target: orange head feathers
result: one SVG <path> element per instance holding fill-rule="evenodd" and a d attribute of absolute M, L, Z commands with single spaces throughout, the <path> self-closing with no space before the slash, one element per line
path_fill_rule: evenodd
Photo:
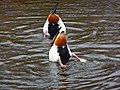
<path fill-rule="evenodd" d="M 48 20 L 50 23 L 57 24 L 59 20 L 59 15 L 55 14 L 51 14 L 48 16 Z"/>
<path fill-rule="evenodd" d="M 56 38 L 54 44 L 55 42 L 55 46 L 56 45 L 59 47 L 65 46 L 66 44 L 66 35 L 63 33 L 59 34 Z"/>

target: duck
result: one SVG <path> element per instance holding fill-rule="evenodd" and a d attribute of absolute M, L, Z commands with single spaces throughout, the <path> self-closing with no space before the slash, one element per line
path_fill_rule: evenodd
<path fill-rule="evenodd" d="M 44 39 L 47 35 L 49 38 L 49 39 L 53 39 L 56 34 L 60 31 L 62 31 L 66 32 L 66 28 L 64 23 L 61 18 L 57 13 L 56 10 L 58 6 L 58 2 L 54 7 L 54 9 L 50 11 L 50 13 L 47 18 L 47 19 L 44 24 L 43 27 L 43 33 Z M 61 29 L 60 30 L 60 28 L 61 28 Z"/>
<path fill-rule="evenodd" d="M 64 68 L 66 67 L 66 63 L 70 61 L 71 60 L 73 56 L 77 58 L 78 60 L 82 62 L 86 62 L 86 59 L 79 58 L 75 53 L 71 52 L 71 51 L 67 43 L 66 37 L 66 33 L 63 31 L 61 32 L 60 32 L 54 37 L 51 47 L 49 51 L 49 61 L 54 62 L 59 62 L 60 66 Z"/>

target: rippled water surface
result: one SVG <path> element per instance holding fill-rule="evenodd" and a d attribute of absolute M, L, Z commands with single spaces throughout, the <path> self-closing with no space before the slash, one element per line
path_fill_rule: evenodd
<path fill-rule="evenodd" d="M 84 90 L 116 90 L 120 89 L 120 0 L 60 0 L 17 0 L 1 0 L 0 3 L 0 88 L 5 90 L 41 90 Z M 51 40 L 43 38 L 42 29 L 44 23 L 50 11 L 57 2 L 59 2 L 59 6 L 57 10 L 58 13 L 62 18 L 67 28 L 67 33 L 68 43 L 72 51 L 82 58 L 86 58 L 88 61 L 84 63 L 72 61 L 67 64 L 67 69 L 61 69 L 58 64 L 49 62 L 48 57 L 48 53 L 50 46 Z"/>

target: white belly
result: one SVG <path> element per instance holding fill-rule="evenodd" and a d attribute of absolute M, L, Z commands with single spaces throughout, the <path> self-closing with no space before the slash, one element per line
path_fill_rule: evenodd
<path fill-rule="evenodd" d="M 58 62 L 59 57 L 59 53 L 57 51 L 57 46 L 53 45 L 50 50 L 49 53 L 49 61 L 56 62 Z"/>

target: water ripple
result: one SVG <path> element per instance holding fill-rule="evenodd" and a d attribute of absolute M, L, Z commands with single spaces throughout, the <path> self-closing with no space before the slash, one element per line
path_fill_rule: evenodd
<path fill-rule="evenodd" d="M 81 89 L 88 90 L 108 90 L 112 89 L 117 90 L 120 88 L 120 64 L 119 66 L 120 58 L 120 49 L 119 51 L 120 45 L 120 38 L 119 34 L 120 25 L 119 14 L 120 4 L 118 0 L 99 1 L 91 0 L 93 1 L 83 0 L 77 0 L 76 2 L 72 0 L 68 1 L 49 1 L 48 2 L 40 0 L 32 1 L 34 0 L 2 0 L 0 4 L 1 11 L 0 30 L 0 74 L 1 72 L 0 79 L 0 89 L 9 89 L 13 90 L 20 89 L 29 90 L 27 89 L 33 90 L 40 89 L 51 90 L 56 89 L 54 90 L 63 89 L 77 89 L 77 90 Z M 61 16 L 67 28 L 67 41 L 70 47 L 71 51 L 75 53 L 82 58 L 86 58 L 88 62 L 84 63 L 79 62 L 74 58 L 67 64 L 67 68 L 63 69 L 56 63 L 49 62 L 48 57 L 49 50 L 50 48 L 50 44 L 52 40 L 46 39 L 48 38 L 43 38 L 42 29 L 44 23 L 46 19 L 49 12 L 57 2 L 59 2 L 59 5 L 57 9 L 58 14 Z"/>

